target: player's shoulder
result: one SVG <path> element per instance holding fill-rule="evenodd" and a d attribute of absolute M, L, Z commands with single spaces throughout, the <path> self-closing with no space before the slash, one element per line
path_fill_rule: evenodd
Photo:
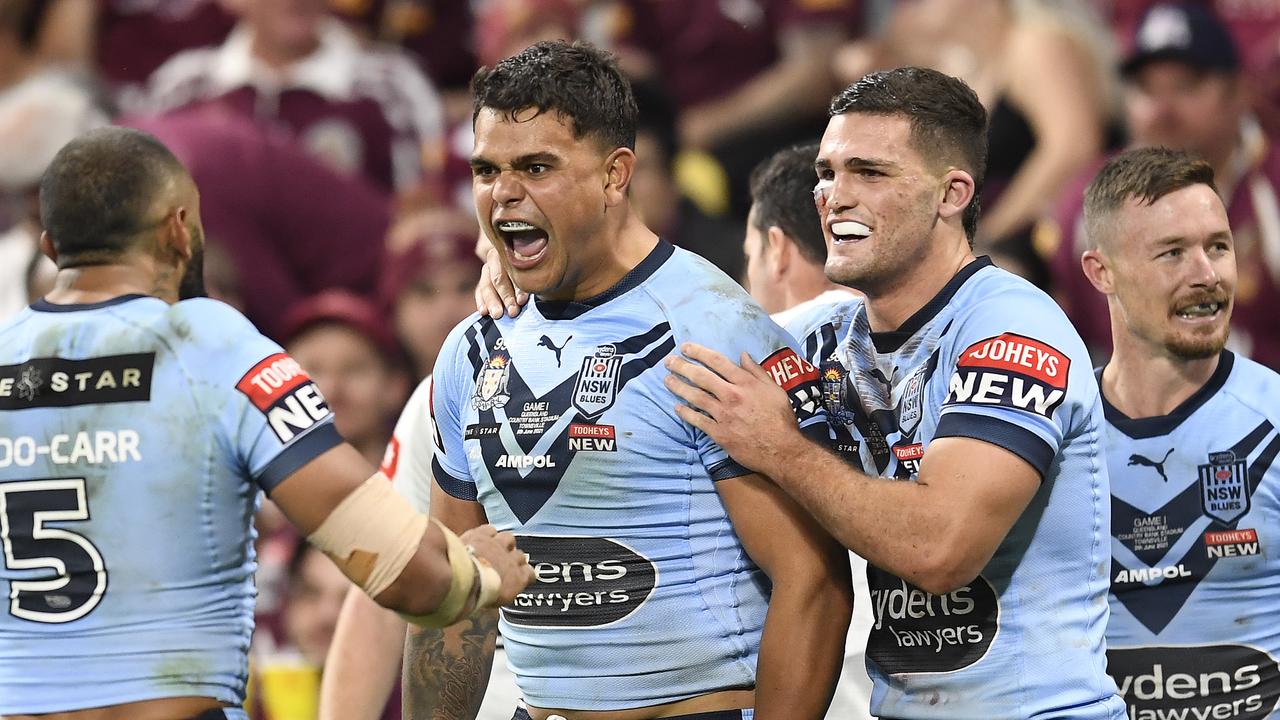
<path fill-rule="evenodd" d="M 682 332 L 704 332 L 711 329 L 713 325 L 727 329 L 742 329 L 764 325 L 774 325 L 765 312 L 742 286 L 706 259 L 688 250 L 668 245 L 671 254 L 641 286 L 672 326 Z"/>
<path fill-rule="evenodd" d="M 863 305 L 864 299 L 860 297 L 852 297 L 830 304 L 821 304 L 806 308 L 795 314 L 784 324 L 785 329 L 794 337 L 801 341 L 825 327 L 831 327 L 836 330 L 847 327 Z"/>
<path fill-rule="evenodd" d="M 152 320 L 152 329 L 167 339 L 173 352 L 196 366 L 235 368 L 281 351 L 280 345 L 265 336 L 238 310 L 220 301 L 209 298 L 193 298 L 169 305 L 164 312 Z"/>
<path fill-rule="evenodd" d="M 1276 404 L 1275 399 L 1280 397 L 1280 373 L 1249 358 L 1230 352 L 1224 352 L 1222 361 L 1233 363 L 1221 391 L 1230 395 L 1237 403 L 1265 418 L 1274 426 L 1280 427 L 1280 405 Z"/>
<path fill-rule="evenodd" d="M 1012 328 L 1024 328 L 1036 330 L 1052 335 L 1064 335 L 1079 342 L 1078 335 L 1061 307 L 1045 292 L 1026 279 L 990 264 L 978 269 L 957 291 L 951 302 L 956 322 L 981 327 L 1006 325 Z"/>

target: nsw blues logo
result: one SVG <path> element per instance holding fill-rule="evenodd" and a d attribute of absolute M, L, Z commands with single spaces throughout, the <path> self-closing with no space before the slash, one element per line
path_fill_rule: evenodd
<path fill-rule="evenodd" d="M 601 415 L 615 403 L 619 385 L 619 377 L 623 359 L 613 344 L 605 344 L 597 347 L 594 355 L 584 358 L 573 393 L 571 402 L 573 407 L 587 419 L 593 419 Z"/>
<path fill-rule="evenodd" d="M 1198 466 L 1201 495 L 1204 514 L 1226 525 L 1231 524 L 1250 510 L 1250 495 L 1247 479 L 1247 467 L 1245 458 L 1238 459 L 1234 451 L 1222 451 L 1209 454 L 1209 463 Z"/>
<path fill-rule="evenodd" d="M 511 364 L 510 356 L 506 351 L 495 350 L 483 367 L 476 388 L 476 393 L 473 397 L 473 406 L 480 411 L 486 411 L 498 407 L 504 407 L 511 398 L 508 386 L 510 380 Z"/>

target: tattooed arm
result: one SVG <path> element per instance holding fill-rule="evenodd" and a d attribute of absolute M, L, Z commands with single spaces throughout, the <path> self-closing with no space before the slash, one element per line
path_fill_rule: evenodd
<path fill-rule="evenodd" d="M 402 697 L 404 717 L 410 720 L 474 720 L 485 695 L 495 650 L 497 631 L 497 610 L 491 610 L 443 629 L 433 629 L 410 626 L 406 638 Z M 457 499 L 444 492 L 437 483 L 433 483 L 430 505 L 432 515 L 457 534 L 487 522 L 484 511 L 478 502 Z"/>

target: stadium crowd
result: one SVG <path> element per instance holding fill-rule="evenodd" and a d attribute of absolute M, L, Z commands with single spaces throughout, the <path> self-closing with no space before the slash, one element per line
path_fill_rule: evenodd
<path fill-rule="evenodd" d="M 1100 270 L 1106 250 L 1085 191 L 1107 162 L 1125 150 L 1163 146 L 1205 160 L 1234 238 L 1229 352 L 1280 372 L 1280 14 L 1280 0 L 303 0 L 0 0 L 0 325 L 49 292 L 57 269 L 41 252 L 40 182 L 59 148 L 89 130 L 113 124 L 146 131 L 171 150 L 199 187 L 208 295 L 234 307 L 306 369 L 327 401 L 341 437 L 408 495 L 397 475 L 430 476 L 434 416 L 429 378 L 454 327 L 476 312 L 486 246 L 473 198 L 473 74 L 542 40 L 582 39 L 613 53 L 632 86 L 638 111 L 629 205 L 657 236 L 712 263 L 743 286 L 781 324 L 857 295 L 821 274 L 828 248 L 816 223 L 813 167 L 834 95 L 874 71 L 905 66 L 931 67 L 967 83 L 986 112 L 988 148 L 973 249 L 1053 297 L 1084 342 L 1090 366 L 1127 351 L 1112 329 L 1118 317 L 1137 323 L 1124 285 L 1152 279 Z M 406 622 L 365 597 L 266 500 L 257 516 L 256 621 L 246 708 L 254 720 L 400 718 L 399 653 Z M 870 717 L 871 688 L 863 668 L 871 605 L 863 560 L 854 553 L 854 617 L 830 719 Z M 1160 506 L 1127 489 L 1100 541 L 1129 565 L 1186 569 L 1151 553 L 1181 542 L 1170 527 L 1199 520 L 1170 516 L 1164 529 L 1117 525 L 1122 514 L 1157 516 Z M 1238 430 L 1256 432 L 1254 503 L 1272 503 L 1267 528 L 1235 529 L 1240 515 L 1224 512 L 1196 549 L 1247 548 L 1242 532 L 1267 545 L 1280 529 L 1276 485 L 1256 490 L 1276 451 L 1265 413 Z M 1130 417 L 1191 415 L 1203 399 L 1125 417 L 1115 377 L 1100 374 L 1110 435 L 1151 439 L 1157 429 L 1127 425 Z M 1116 580 L 1123 627 L 1153 627 L 1142 604 L 1169 605 L 1151 583 Z M 508 719 L 520 696 L 500 650 L 480 719 Z M 1109 655 L 1113 667 L 1135 668 L 1120 696 L 1142 695 L 1143 667 L 1133 656 Z M 1113 461 L 1165 473 L 1154 444 Z M 1233 462 L 1210 446 L 1198 472 L 1239 473 Z M 1261 677 L 1269 709 L 1280 701 L 1280 664 Z M 848 549 L 878 552 L 853 529 L 843 532 L 823 524 Z M 1071 382 L 1089 382 L 1086 367 L 1076 367 Z M 1221 424 L 1248 412 L 1223 409 Z"/>

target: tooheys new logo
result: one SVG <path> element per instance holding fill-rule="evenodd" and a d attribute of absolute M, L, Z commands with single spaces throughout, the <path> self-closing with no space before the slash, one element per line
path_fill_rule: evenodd
<path fill-rule="evenodd" d="M 997 596 L 991 585 L 980 576 L 968 585 L 942 595 L 930 594 L 897 577 L 868 565 L 868 577 L 875 621 L 868 639 L 867 654 L 886 673 L 950 672 L 962 669 L 975 663 L 987 653 L 998 631 L 999 607 Z"/>
<path fill-rule="evenodd" d="M 959 355 L 956 369 L 949 382 L 945 404 L 974 404 L 1013 407 L 1049 418 L 1066 397 L 1070 359 L 1058 350 L 1037 340 L 1012 333 L 1005 333 L 972 344 Z"/>
<path fill-rule="evenodd" d="M 651 595 L 657 583 L 657 569 L 653 563 L 630 548 L 612 539 L 583 537 L 517 536 L 518 546 L 530 555 L 529 562 L 535 573 L 534 582 L 501 612 L 508 623 L 528 627 L 599 627 L 619 621 L 634 613 Z"/>
<path fill-rule="evenodd" d="M 1269 716 L 1280 699 L 1280 667 L 1272 656 L 1256 648 L 1240 645 L 1210 645 L 1111 649 L 1107 651 L 1108 669 L 1126 703 L 1130 720 L 1208 720 L 1222 718 L 1237 720 L 1261 720 Z"/>

